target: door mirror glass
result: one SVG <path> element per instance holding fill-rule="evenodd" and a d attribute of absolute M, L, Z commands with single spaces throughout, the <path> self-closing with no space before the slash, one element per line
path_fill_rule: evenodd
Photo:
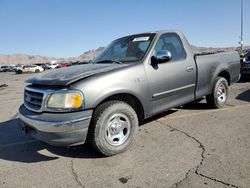
<path fill-rule="evenodd" d="M 171 52 L 167 50 L 159 50 L 156 55 L 156 59 L 157 63 L 162 63 L 170 61 L 172 58 Z"/>

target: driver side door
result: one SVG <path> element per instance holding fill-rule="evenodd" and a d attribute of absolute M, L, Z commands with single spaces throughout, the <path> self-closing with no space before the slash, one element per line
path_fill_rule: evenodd
<path fill-rule="evenodd" d="M 177 33 L 167 33 L 160 36 L 150 57 L 154 57 L 157 52 L 161 50 L 167 50 L 171 53 L 172 59 L 167 62 L 155 64 L 152 63 L 152 58 L 148 62 L 145 67 L 149 85 L 149 91 L 151 98 L 152 113 L 155 114 L 170 108 L 179 106 L 185 103 L 190 102 L 194 100 L 194 96 L 196 79 L 196 68 L 194 60 L 189 60 L 184 47 L 182 41 Z"/>

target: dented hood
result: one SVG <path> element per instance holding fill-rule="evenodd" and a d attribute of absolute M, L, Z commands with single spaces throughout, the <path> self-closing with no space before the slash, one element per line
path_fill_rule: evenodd
<path fill-rule="evenodd" d="M 106 72 L 121 68 L 128 65 L 122 64 L 87 64 L 85 65 L 81 65 L 71 66 L 66 68 L 62 68 L 53 70 L 49 70 L 39 74 L 26 80 L 26 83 L 29 83 L 43 85 L 47 85 L 64 86 L 69 85 L 77 81 L 97 74 Z"/>

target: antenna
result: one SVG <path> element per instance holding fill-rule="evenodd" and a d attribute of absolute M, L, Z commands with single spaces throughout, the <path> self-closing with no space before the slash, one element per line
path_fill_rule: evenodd
<path fill-rule="evenodd" d="M 241 0 L 241 39 L 240 43 L 241 47 L 241 52 L 243 49 L 243 0 Z"/>

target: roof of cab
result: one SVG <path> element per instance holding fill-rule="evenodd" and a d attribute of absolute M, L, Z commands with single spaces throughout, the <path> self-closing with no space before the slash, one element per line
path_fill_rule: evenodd
<path fill-rule="evenodd" d="M 118 38 L 118 39 L 131 36 L 140 35 L 154 34 L 159 35 L 166 33 L 176 33 L 180 35 L 181 34 L 183 34 L 178 30 L 157 30 L 155 31 L 145 32 L 141 33 L 137 33 L 124 36 Z"/>

